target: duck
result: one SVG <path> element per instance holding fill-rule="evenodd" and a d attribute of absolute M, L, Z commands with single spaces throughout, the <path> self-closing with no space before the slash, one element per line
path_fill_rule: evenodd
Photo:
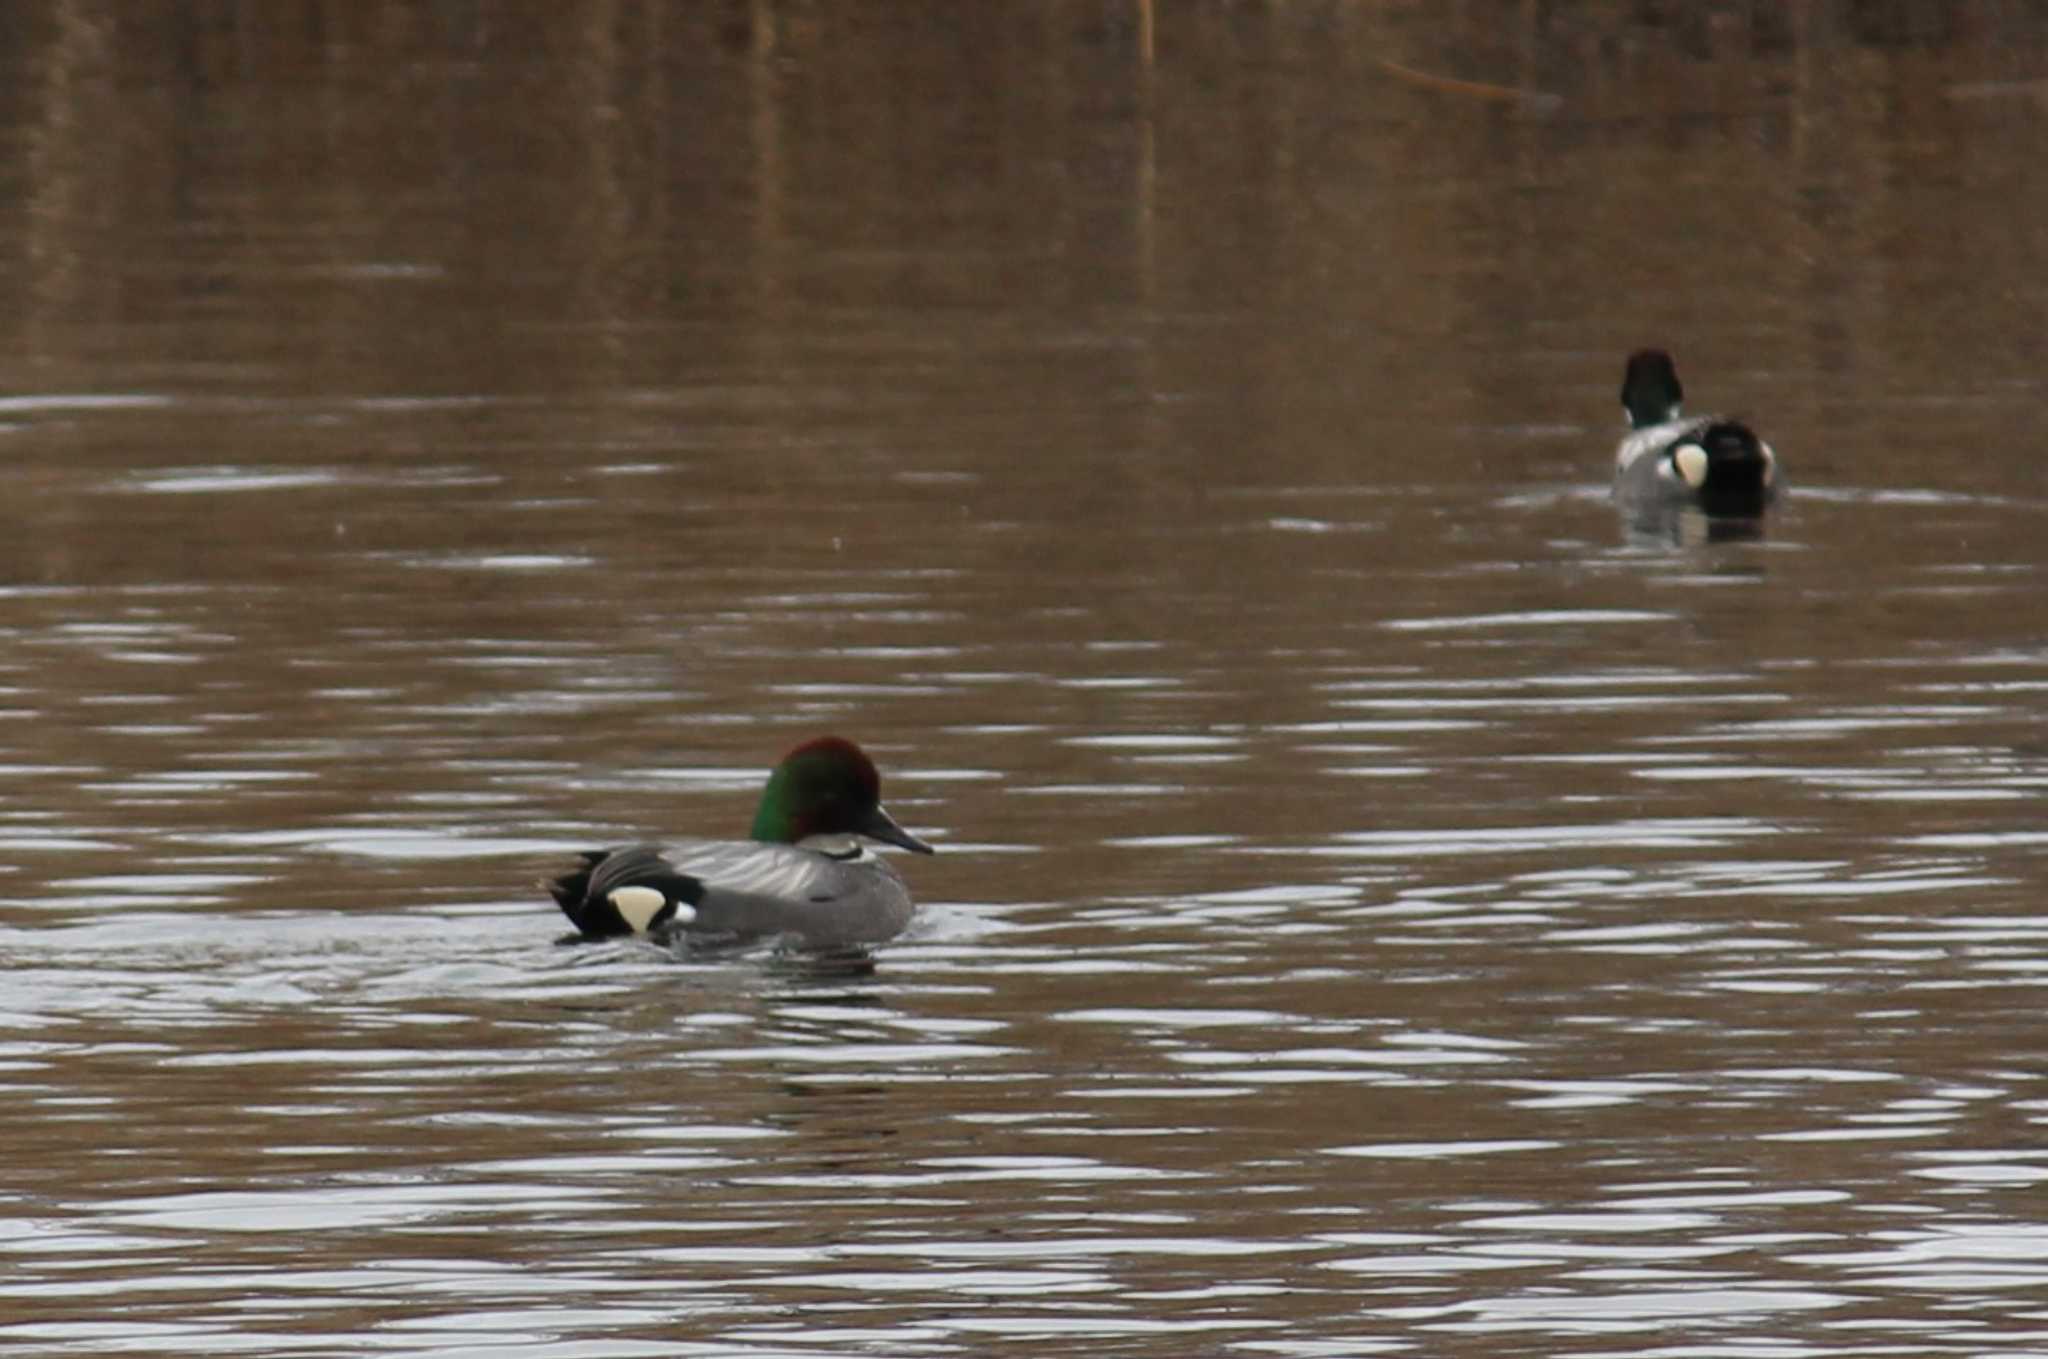
<path fill-rule="evenodd" d="M 907 928 L 915 909 L 904 879 L 867 845 L 871 840 L 929 856 L 934 848 L 901 826 L 880 804 L 880 776 L 871 758 L 851 740 L 823 735 L 792 748 L 768 775 L 747 840 L 694 840 L 630 844 L 582 853 L 580 867 L 543 884 L 578 932 L 563 943 L 646 935 L 660 942 L 708 949 L 777 939 L 815 950 L 856 949 L 892 938 Z"/>
<path fill-rule="evenodd" d="M 1683 388 L 1670 355 L 1662 349 L 1641 349 L 1628 358 L 1620 396 L 1630 428 L 1616 450 L 1616 496 L 1637 505 L 1691 505 L 1713 516 L 1757 517 L 1778 492 L 1780 476 L 1775 452 L 1745 422 L 1716 415 L 1685 417 L 1682 412 Z"/>

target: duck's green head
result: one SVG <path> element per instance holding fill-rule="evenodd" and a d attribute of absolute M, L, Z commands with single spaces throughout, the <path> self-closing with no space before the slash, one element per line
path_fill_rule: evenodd
<path fill-rule="evenodd" d="M 1628 360 L 1621 390 L 1621 401 L 1632 427 L 1641 428 L 1669 421 L 1679 416 L 1683 399 L 1683 390 L 1670 355 L 1659 348 L 1635 351 Z"/>
<path fill-rule="evenodd" d="M 933 853 L 932 847 L 898 825 L 880 805 L 878 771 L 867 755 L 853 742 L 837 737 L 819 737 L 796 747 L 775 767 L 764 790 L 750 834 L 757 841 L 794 843 L 815 835 L 855 834 L 922 853 Z"/>

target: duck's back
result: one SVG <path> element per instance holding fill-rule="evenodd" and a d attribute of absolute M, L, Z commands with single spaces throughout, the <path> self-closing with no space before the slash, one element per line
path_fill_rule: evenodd
<path fill-rule="evenodd" d="M 1629 431 L 1619 443 L 1616 456 L 1616 474 L 1626 490 L 1649 490 L 1654 488 L 1658 464 L 1663 454 L 1677 444 L 1713 423 L 1713 417 L 1695 417 L 1669 420 Z"/>
<path fill-rule="evenodd" d="M 691 840 L 664 841 L 656 848 L 676 870 L 702 880 L 710 890 L 749 896 L 767 896 L 799 901 L 840 895 L 847 887 L 846 867 L 870 856 L 842 859 L 801 846 L 753 841 Z"/>

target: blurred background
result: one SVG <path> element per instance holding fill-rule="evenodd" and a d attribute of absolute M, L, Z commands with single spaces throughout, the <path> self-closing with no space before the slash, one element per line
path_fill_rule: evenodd
<path fill-rule="evenodd" d="M 1069 1344 L 1112 1355 L 1967 1354 L 2044 1343 L 2042 826 L 2048 650 L 2038 418 L 2048 281 L 2048 5 L 2002 0 L 1529 0 L 132 4 L 23 0 L 0 17 L 0 1082 L 0 1337 L 10 1354 L 967 1355 Z M 706 963 L 627 944 L 569 950 L 537 880 L 576 848 L 659 834 L 740 834 L 780 752 L 822 730 L 859 739 L 882 764 L 889 807 L 941 853 L 905 864 L 922 916 L 858 976 L 777 954 Z M 1623 358 L 1647 343 L 1674 352 L 1693 408 L 1747 416 L 1777 448 L 1793 490 L 1759 526 L 1626 522 L 1607 500 Z"/>

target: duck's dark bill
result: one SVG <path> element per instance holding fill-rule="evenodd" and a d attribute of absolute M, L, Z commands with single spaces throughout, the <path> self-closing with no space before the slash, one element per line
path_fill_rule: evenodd
<path fill-rule="evenodd" d="M 918 853 L 931 854 L 935 852 L 931 846 L 903 828 L 891 818 L 885 810 L 878 805 L 856 829 L 858 833 L 874 840 L 895 845 Z"/>

